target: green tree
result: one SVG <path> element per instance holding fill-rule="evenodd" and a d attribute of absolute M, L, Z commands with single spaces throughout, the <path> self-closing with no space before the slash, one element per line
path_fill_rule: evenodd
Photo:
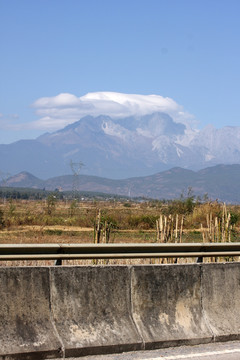
<path fill-rule="evenodd" d="M 50 194 L 47 198 L 47 213 L 48 215 L 52 215 L 55 210 L 56 206 L 56 196 L 54 194 Z"/>

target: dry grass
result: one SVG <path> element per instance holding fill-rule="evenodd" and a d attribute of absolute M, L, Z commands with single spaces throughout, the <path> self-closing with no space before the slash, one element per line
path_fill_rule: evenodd
<path fill-rule="evenodd" d="M 159 219 L 160 214 L 168 214 L 170 209 L 167 204 L 158 204 L 158 206 L 154 206 L 150 203 L 132 203 L 126 204 L 118 202 L 78 202 L 74 208 L 71 207 L 71 202 L 62 201 L 58 201 L 49 215 L 46 201 L 33 201 L 17 200 L 19 201 L 3 202 L 0 203 L 0 209 L 4 216 L 4 225 L 0 230 L 0 243 L 5 244 L 37 243 L 41 244 L 54 243 L 94 243 L 94 229 L 98 212 L 101 208 L 102 223 L 106 223 L 111 224 L 110 243 L 153 243 L 161 240 L 161 236 L 157 236 L 156 219 Z M 222 204 L 214 203 L 207 203 L 194 207 L 192 212 L 180 215 L 184 218 L 183 232 L 181 242 L 202 242 L 202 231 L 208 231 L 206 214 L 211 214 L 212 218 L 218 217 L 221 218 L 222 210 Z M 98 264 L 149 264 L 166 263 L 167 261 L 148 259 L 129 259 L 125 260 L 120 260 L 98 261 Z M 235 222 L 231 237 L 231 241 L 235 241 L 239 238 L 240 206 L 232 206 L 227 208 L 227 211 L 235 215 Z M 1 262 L 0 266 L 5 265 L 31 265 L 54 265 L 54 261 L 22 261 L 20 262 Z M 73 265 L 93 265 L 93 260 L 83 261 L 70 260 L 68 261 L 63 261 L 63 264 Z M 179 259 L 177 263 L 195 262 L 197 259 Z M 224 261 L 233 259 L 220 259 Z M 175 241 L 173 236 L 170 241 Z M 203 261 L 210 261 L 207 258 Z M 175 210 L 172 205 L 171 210 Z"/>

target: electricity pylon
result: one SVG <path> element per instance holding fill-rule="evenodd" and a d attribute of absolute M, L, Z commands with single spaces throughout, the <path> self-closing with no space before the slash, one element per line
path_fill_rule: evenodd
<path fill-rule="evenodd" d="M 6 185 L 8 178 L 12 175 L 9 173 L 2 172 L 0 169 L 0 183 L 3 185 L 0 185 L 0 186 L 4 187 Z"/>
<path fill-rule="evenodd" d="M 72 188 L 73 194 L 73 198 L 76 198 L 77 193 L 79 190 L 79 176 L 81 169 L 84 165 L 81 161 L 79 162 L 73 162 L 71 159 L 70 164 L 70 165 L 73 175 L 73 183 Z"/>

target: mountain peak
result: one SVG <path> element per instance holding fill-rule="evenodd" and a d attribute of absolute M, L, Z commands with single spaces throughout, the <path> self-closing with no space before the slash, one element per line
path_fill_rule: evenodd
<path fill-rule="evenodd" d="M 229 164 L 240 163 L 240 127 L 227 127 L 220 129 L 210 128 L 197 131 L 182 123 L 176 121 L 170 114 L 159 110 L 149 114 L 116 118 L 106 115 L 93 116 L 89 115 L 82 118 L 76 122 L 52 133 L 47 133 L 36 140 L 24 140 L 8 145 L 0 145 L 1 170 L 6 172 L 15 173 L 25 170 L 33 173 L 42 178 L 70 173 L 70 161 L 77 162 L 83 162 L 86 166 L 81 170 L 83 174 L 117 178 L 145 176 L 175 167 L 196 170 L 221 163 Z M 98 97 L 100 102 L 103 95 L 111 97 L 109 93 L 105 93 Z"/>

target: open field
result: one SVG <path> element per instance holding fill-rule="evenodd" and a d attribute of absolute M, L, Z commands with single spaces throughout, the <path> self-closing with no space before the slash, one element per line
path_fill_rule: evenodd
<path fill-rule="evenodd" d="M 0 231 L 0 241 L 2 244 L 13 243 L 87 243 L 94 242 L 94 228 L 92 227 L 87 228 L 56 225 L 49 226 L 29 225 L 25 225 L 14 228 L 10 230 L 6 229 Z M 120 230 L 114 229 L 111 234 L 110 242 L 115 243 L 130 243 L 134 242 L 143 243 L 148 242 L 152 243 L 156 242 L 156 230 L 151 229 L 147 230 L 135 230 L 131 229 L 127 230 Z M 183 242 L 202 242 L 201 229 L 194 230 L 186 229 L 183 235 Z"/>
<path fill-rule="evenodd" d="M 53 197 L 43 200 L 0 200 L 0 240 L 1 244 L 16 243 L 95 243 L 101 242 L 122 243 L 187 242 L 218 241 L 239 241 L 240 235 L 240 206 L 226 206 L 220 203 L 214 202 L 197 203 L 191 198 L 173 201 L 168 203 L 159 201 L 141 202 L 142 203 L 128 201 L 124 202 L 116 201 L 68 201 L 58 200 Z M 151 260 L 122 260 L 121 263 L 136 263 L 151 262 Z M 110 263 L 119 263 L 119 259 L 115 262 L 111 259 Z M 93 262 L 85 260 L 84 264 Z"/>

